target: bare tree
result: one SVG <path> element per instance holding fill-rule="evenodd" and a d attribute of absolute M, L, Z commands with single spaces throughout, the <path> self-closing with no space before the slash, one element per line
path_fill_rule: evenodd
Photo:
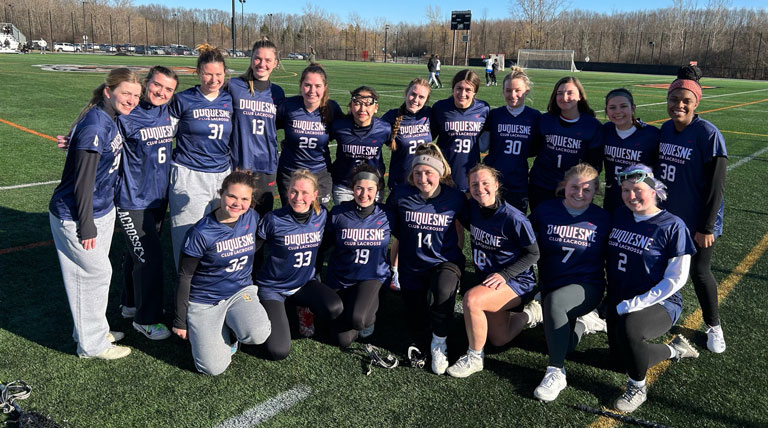
<path fill-rule="evenodd" d="M 509 0 L 509 11 L 511 15 L 520 19 L 528 24 L 531 37 L 530 43 L 533 44 L 535 40 L 540 39 L 542 33 L 561 11 L 565 10 L 569 5 L 568 0 Z"/>

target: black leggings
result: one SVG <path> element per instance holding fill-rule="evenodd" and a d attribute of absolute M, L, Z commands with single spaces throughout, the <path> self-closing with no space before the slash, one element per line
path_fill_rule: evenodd
<path fill-rule="evenodd" d="M 553 189 L 546 189 L 531 183 L 530 185 L 529 183 L 528 201 L 531 213 L 533 212 L 538 205 L 548 200 L 557 198 L 557 192 Z"/>
<path fill-rule="evenodd" d="M 647 370 L 662 361 L 671 358 L 671 352 L 668 346 L 662 343 L 649 343 L 647 341 L 660 337 L 669 331 L 673 324 L 673 320 L 661 304 L 657 304 L 642 310 L 620 316 L 616 314 L 615 309 L 611 310 L 607 318 L 609 342 L 612 359 L 616 361 L 621 361 L 627 373 L 631 379 L 638 381 L 645 379 Z"/>
<path fill-rule="evenodd" d="M 312 312 L 318 316 L 335 320 L 343 311 L 343 303 L 334 290 L 316 280 L 311 280 L 294 294 L 288 297 L 285 302 L 273 300 L 265 300 L 261 302 L 266 311 L 272 327 L 272 331 L 265 344 L 272 360 L 282 360 L 288 356 L 291 346 L 291 337 L 290 328 L 286 311 L 286 303 L 298 306 L 309 307 Z"/>
<path fill-rule="evenodd" d="M 121 298 L 121 305 L 136 308 L 135 322 L 144 325 L 156 324 L 162 322 L 163 296 L 163 255 L 160 235 L 166 211 L 166 204 L 160 207 L 142 210 L 126 210 L 118 209 L 117 215 L 126 244 L 126 250 L 123 256 L 123 269 L 124 287 Z"/>
<path fill-rule="evenodd" d="M 426 349 L 431 339 L 430 331 L 439 337 L 446 337 L 450 330 L 450 324 L 454 313 L 455 299 L 460 280 L 461 271 L 458 266 L 452 263 L 445 262 L 426 272 L 416 275 L 409 275 L 409 281 L 414 280 L 418 284 L 427 284 L 419 289 L 412 288 L 406 285 L 401 291 L 408 319 L 409 328 L 412 340 L 420 349 Z"/>
<path fill-rule="evenodd" d="M 699 303 L 702 310 L 702 317 L 706 324 L 710 326 L 716 326 L 720 324 L 718 305 L 717 283 L 711 269 L 711 262 L 714 246 L 706 248 L 702 248 L 696 245 L 697 253 L 692 257 L 691 261 L 690 274 Z"/>
<path fill-rule="evenodd" d="M 342 315 L 337 318 L 334 323 L 338 341 L 340 347 L 347 347 L 358 337 L 359 331 L 372 325 L 375 323 L 376 315 L 379 305 L 379 298 L 378 294 L 382 284 L 379 280 L 366 280 L 360 282 L 354 286 L 336 291 L 343 302 L 344 308 Z"/>

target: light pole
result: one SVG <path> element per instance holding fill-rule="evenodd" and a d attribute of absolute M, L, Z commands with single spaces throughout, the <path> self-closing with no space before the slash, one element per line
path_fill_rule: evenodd
<path fill-rule="evenodd" d="M 87 52 L 87 41 L 86 26 L 86 22 L 85 5 L 90 3 L 86 1 L 82 1 L 83 21 L 83 37 L 85 45 L 83 48 L 83 52 Z"/>
<path fill-rule="evenodd" d="M 14 5 L 10 3 L 9 2 L 8 6 L 10 10 L 11 14 L 10 22 L 13 23 L 13 15 Z"/>
<path fill-rule="evenodd" d="M 384 61 L 386 64 L 387 60 L 387 48 L 388 32 L 389 28 L 390 30 L 390 26 L 391 25 L 387 24 L 385 26 L 385 34 L 384 53 Z"/>
<path fill-rule="evenodd" d="M 179 14 L 177 13 L 173 13 L 172 16 L 174 19 L 176 25 L 177 39 L 177 45 L 180 44 L 179 28 L 178 19 Z"/>
<path fill-rule="evenodd" d="M 232 0 L 232 16 L 231 21 L 232 43 L 232 53 L 233 57 L 235 55 L 236 47 L 236 35 L 235 14 L 235 0 Z"/>
<path fill-rule="evenodd" d="M 241 49 L 244 50 L 244 36 L 243 38 L 244 30 L 244 5 L 246 2 L 246 0 L 239 0 L 241 4 Z"/>

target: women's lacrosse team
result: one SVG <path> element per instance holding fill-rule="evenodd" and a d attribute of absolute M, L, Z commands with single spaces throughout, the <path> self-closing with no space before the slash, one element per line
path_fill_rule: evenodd
<path fill-rule="evenodd" d="M 432 85 L 420 77 L 408 82 L 401 106 L 377 117 L 380 93 L 365 85 L 352 89 L 346 113 L 330 98 L 329 77 L 322 66 L 313 62 L 299 75 L 299 95 L 288 97 L 269 77 L 278 64 L 277 47 L 266 38 L 254 43 L 249 69 L 239 77 L 228 79 L 226 60 L 215 46 L 201 45 L 196 69 L 200 84 L 176 93 L 179 79 L 171 69 L 157 65 L 143 78 L 128 68 L 114 69 L 97 89 L 60 144 L 68 147 L 62 178 L 49 204 L 50 222 L 74 324 L 78 356 L 109 360 L 128 356 L 130 348 L 113 344 L 126 334 L 110 330 L 106 315 L 111 274 L 109 254 L 115 222 L 125 237 L 124 282 L 120 312 L 145 337 L 157 341 L 174 335 L 189 341 L 196 369 L 211 376 L 225 372 L 240 345 L 263 345 L 267 357 L 279 361 L 291 353 L 291 324 L 305 337 L 314 334 L 316 316 L 341 348 L 390 327 L 377 314 L 383 284 L 401 295 L 409 356 L 439 374 L 462 378 L 483 370 L 486 343 L 501 348 L 526 329 L 542 324 L 549 359 L 542 379 L 532 394 L 541 401 L 553 401 L 566 386 L 566 358 L 585 334 L 606 332 L 612 364 L 629 375 L 625 392 L 614 402 L 615 409 L 631 413 L 647 399 L 646 371 L 663 360 L 698 356 L 697 350 L 681 335 L 662 341 L 682 314 L 682 289 L 690 274 L 706 325 L 707 349 L 718 354 L 726 350 L 711 263 L 714 242 L 723 228 L 723 198 L 727 153 L 720 130 L 695 113 L 702 96 L 701 71 L 695 66 L 682 67 L 666 93 L 668 119 L 659 129 L 637 119 L 632 92 L 620 87 L 605 95 L 606 124 L 597 120 L 579 78 L 565 77 L 554 84 L 545 113 L 525 105 L 533 84 L 524 70 L 514 67 L 503 79 L 502 92 L 506 105 L 495 108 L 477 98 L 480 80 L 473 70 L 460 70 L 452 80 L 450 97 L 429 104 Z M 169 208 L 173 258 L 178 278 L 171 329 L 163 323 L 164 265 L 161 232 Z M 468 349 L 449 358 L 448 346 L 460 292 Z M 464 245 L 468 237 L 475 276 L 467 276 Z M 604 194 L 602 208 L 593 203 L 595 195 Z M 392 153 L 385 166 L 383 146 Z M 605 187 L 601 189 L 600 172 L 605 169 Z M 285 130 L 279 145 L 277 129 Z"/>

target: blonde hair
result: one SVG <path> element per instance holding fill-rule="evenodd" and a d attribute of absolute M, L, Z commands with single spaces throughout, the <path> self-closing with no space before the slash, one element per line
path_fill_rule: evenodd
<path fill-rule="evenodd" d="M 69 134 L 71 134 L 76 124 L 95 106 L 103 102 L 104 102 L 104 90 L 107 89 L 113 91 L 121 84 L 125 82 L 130 83 L 142 84 L 142 79 L 140 75 L 134 71 L 128 68 L 118 68 L 112 70 L 107 76 L 104 83 L 103 83 L 93 90 L 91 99 L 81 111 L 70 127 Z"/>
<path fill-rule="evenodd" d="M 294 184 L 296 182 L 303 179 L 308 180 L 313 184 L 314 191 L 319 191 L 319 183 L 317 178 L 315 174 L 306 169 L 301 169 L 294 171 L 291 175 L 290 180 L 288 188 L 290 189 Z M 311 208 L 314 210 L 316 214 L 320 214 L 322 208 L 319 201 L 315 198 L 312 202 Z"/>
<path fill-rule="evenodd" d="M 556 189 L 556 194 L 564 190 L 568 181 L 572 178 L 577 177 L 583 177 L 595 182 L 595 194 L 599 194 L 601 189 L 600 188 L 599 172 L 594 167 L 587 163 L 582 162 L 569 168 L 565 173 L 564 178 L 558 185 Z"/>
<path fill-rule="evenodd" d="M 403 116 L 407 111 L 406 102 L 403 102 L 397 111 L 397 115 L 391 129 L 391 133 L 392 135 L 390 145 L 391 150 L 393 151 L 397 150 L 396 143 L 396 138 L 399 131 Z M 431 86 L 424 78 L 414 78 L 409 84 L 405 91 L 405 96 L 407 97 L 410 90 L 415 86 L 422 86 L 428 89 L 428 95 L 425 104 L 429 101 L 429 96 L 431 93 Z"/>
<path fill-rule="evenodd" d="M 504 78 L 502 87 L 506 86 L 507 82 L 516 79 L 522 79 L 528 89 L 532 88 L 533 84 L 530 79 L 526 72 L 521 67 L 517 66 L 513 66 L 508 74 Z"/>
<path fill-rule="evenodd" d="M 262 36 L 261 40 L 258 40 L 253 44 L 250 64 L 248 68 L 240 77 L 242 79 L 248 84 L 250 93 L 252 96 L 254 93 L 254 88 L 253 81 L 255 80 L 255 76 L 253 70 L 253 56 L 257 50 L 265 48 L 271 49 L 275 52 L 276 60 L 277 64 L 279 64 L 279 59 L 278 50 L 275 44 L 266 36 Z"/>
<path fill-rule="evenodd" d="M 417 147 L 415 152 L 415 156 L 426 155 L 439 159 L 444 167 L 444 171 L 440 178 L 440 183 L 452 187 L 456 187 L 451 175 L 451 169 L 442 152 L 438 145 L 431 142 L 429 143 L 423 144 Z M 410 185 L 415 185 L 413 179 L 413 168 L 408 176 L 407 180 Z"/>

